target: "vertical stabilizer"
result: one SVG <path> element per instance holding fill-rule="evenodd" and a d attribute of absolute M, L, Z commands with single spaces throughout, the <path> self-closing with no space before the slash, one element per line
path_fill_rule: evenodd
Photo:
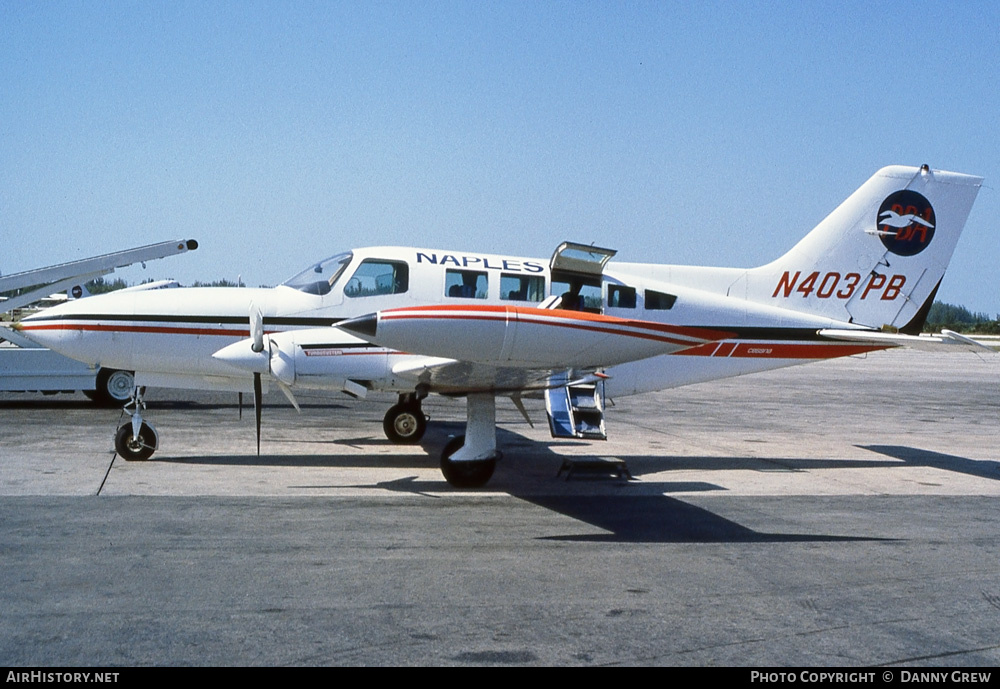
<path fill-rule="evenodd" d="M 911 167 L 894 166 L 881 169 L 784 256 L 769 264 L 751 270 L 729 289 L 732 296 L 745 296 L 749 300 L 872 327 L 911 328 L 941 281 L 983 179 L 963 174 Z"/>

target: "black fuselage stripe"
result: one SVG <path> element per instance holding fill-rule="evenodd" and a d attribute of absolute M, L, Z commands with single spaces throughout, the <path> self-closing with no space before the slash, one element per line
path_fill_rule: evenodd
<path fill-rule="evenodd" d="M 230 316 L 166 315 L 137 314 L 133 315 L 86 314 L 44 315 L 40 314 L 31 318 L 31 322 L 58 321 L 98 321 L 106 323 L 153 323 L 196 324 L 200 325 L 209 324 L 248 325 L 249 317 Z M 341 318 L 293 317 L 265 317 L 262 322 L 266 325 L 317 327 L 325 327 L 330 326 L 342 320 Z"/>
<path fill-rule="evenodd" d="M 95 314 L 81 314 L 50 316 L 39 314 L 31 318 L 31 322 L 56 321 L 99 321 L 107 323 L 162 323 L 202 325 L 209 324 L 248 325 L 249 317 L 234 316 L 147 314 L 123 315 Z M 818 334 L 818 328 L 742 327 L 735 327 L 727 325 L 694 325 L 681 327 L 718 329 L 734 333 L 733 340 L 787 341 L 824 341 L 828 340 Z M 344 318 L 291 316 L 285 317 L 265 316 L 263 320 L 264 325 L 291 327 L 328 327 L 340 322 Z"/>

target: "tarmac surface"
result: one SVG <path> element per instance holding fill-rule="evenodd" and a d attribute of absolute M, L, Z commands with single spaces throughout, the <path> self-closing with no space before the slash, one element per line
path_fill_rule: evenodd
<path fill-rule="evenodd" d="M 0 664 L 5 666 L 290 665 L 486 665 L 997 666 L 1000 653 L 1000 356 L 894 351 L 794 368 L 617 400 L 607 414 L 609 441 L 577 443 L 550 439 L 541 402 L 529 403 L 533 429 L 506 399 L 498 402 L 499 442 L 505 456 L 487 488 L 467 492 L 448 487 L 438 470 L 438 453 L 451 434 L 463 433 L 464 402 L 433 397 L 424 403 L 432 419 L 421 446 L 394 446 L 383 437 L 380 420 L 394 398 L 305 397 L 300 415 L 277 393 L 266 397 L 261 455 L 255 453 L 252 407 L 239 420 L 235 396 L 151 390 L 146 418 L 160 431 L 160 450 L 146 462 L 126 462 L 113 455 L 112 439 L 121 411 L 95 407 L 82 395 L 0 394 Z M 635 481 L 599 474 L 556 477 L 565 457 L 624 459 Z"/>

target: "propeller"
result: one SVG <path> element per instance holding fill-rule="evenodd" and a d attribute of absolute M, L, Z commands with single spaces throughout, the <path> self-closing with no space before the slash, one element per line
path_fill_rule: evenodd
<path fill-rule="evenodd" d="M 263 382 L 262 375 L 267 373 L 297 411 L 302 411 L 290 388 L 296 379 L 294 353 L 296 347 L 292 333 L 279 334 L 273 338 L 265 334 L 262 311 L 252 303 L 249 310 L 249 338 L 224 347 L 213 354 L 213 357 L 245 371 L 251 372 L 253 376 L 253 390 L 256 433 L 258 456 L 260 451 Z M 242 393 L 239 400 L 242 406 Z"/>
<path fill-rule="evenodd" d="M 257 449 L 258 457 L 260 452 L 262 405 L 262 368 L 270 373 L 276 384 L 296 410 L 302 411 L 289 386 L 294 383 L 295 377 L 294 362 L 288 354 L 270 338 L 265 338 L 262 309 L 251 303 L 249 318 L 250 350 L 266 358 L 266 366 L 255 366 L 253 370 L 253 387 Z"/>
<path fill-rule="evenodd" d="M 249 319 L 251 343 L 251 351 L 258 353 L 263 353 L 264 347 L 263 315 L 261 310 L 251 302 Z M 253 371 L 253 388 L 255 415 L 257 455 L 260 455 L 261 420 L 262 414 L 262 383 L 260 371 Z"/>

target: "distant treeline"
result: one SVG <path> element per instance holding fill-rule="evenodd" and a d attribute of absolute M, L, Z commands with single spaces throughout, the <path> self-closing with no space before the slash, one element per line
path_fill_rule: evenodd
<path fill-rule="evenodd" d="M 992 317 L 985 313 L 974 313 L 962 306 L 954 305 L 941 302 L 934 302 L 929 312 L 927 321 L 924 327 L 924 332 L 938 332 L 942 329 L 947 329 L 962 333 L 991 334 L 1000 334 L 1000 314 Z"/>
<path fill-rule="evenodd" d="M 130 285 L 120 278 L 108 281 L 100 277 L 85 284 L 85 289 L 91 294 L 102 294 L 111 292 L 129 287 Z"/>
<path fill-rule="evenodd" d="M 119 278 L 109 281 L 101 277 L 86 283 L 85 288 L 92 294 L 101 294 L 115 291 L 131 286 L 126 282 Z M 196 281 L 190 286 L 197 287 L 237 287 L 241 286 L 234 282 L 224 279 L 211 282 L 206 282 Z M 138 284 L 143 284 L 154 281 L 150 279 Z"/>

